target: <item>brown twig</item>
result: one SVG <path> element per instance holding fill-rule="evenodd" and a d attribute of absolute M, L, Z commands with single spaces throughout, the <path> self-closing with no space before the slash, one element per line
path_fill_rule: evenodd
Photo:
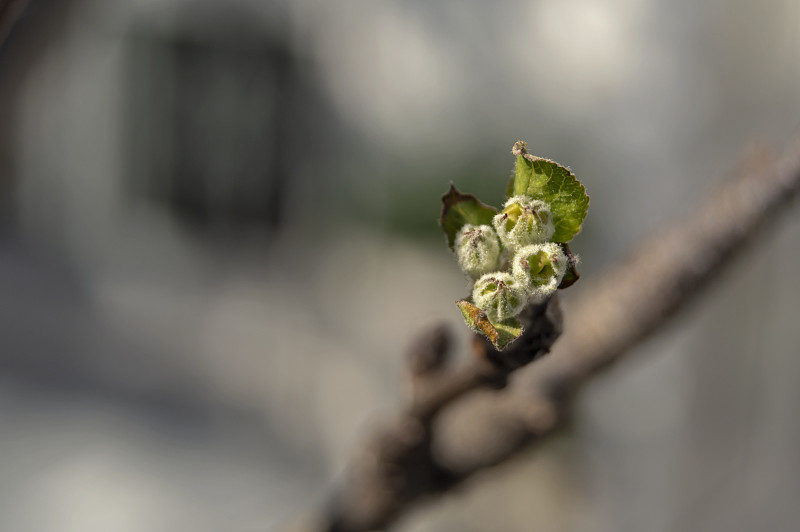
<path fill-rule="evenodd" d="M 410 351 L 408 360 L 411 376 L 411 396 L 405 409 L 396 419 L 380 430 L 368 441 L 342 490 L 335 495 L 322 529 L 332 531 L 371 530 L 385 527 L 404 511 L 424 496 L 448 490 L 457 478 L 434 452 L 434 421 L 441 410 L 468 393 L 481 388 L 503 388 L 512 372 L 546 353 L 561 333 L 561 315 L 558 300 L 555 296 L 543 304 L 529 307 L 520 318 L 527 327 L 522 337 L 500 354 L 488 342 L 476 336 L 473 345 L 474 357 L 461 367 L 451 369 L 447 364 L 448 333 L 443 327 L 437 327 L 420 338 Z"/>
<path fill-rule="evenodd" d="M 491 385 L 501 387 L 512 371 L 546 352 L 560 333 L 560 314 L 555 303 L 535 310 L 528 323 L 544 329 L 517 344 L 506 364 L 482 343 L 477 343 L 479 356 L 463 369 L 446 368 L 446 334 L 440 329 L 419 343 L 410 361 L 415 384 L 413 398 L 398 419 L 372 437 L 354 465 L 350 476 L 314 529 L 341 532 L 386 528 L 421 499 L 445 492 L 482 469 L 503 462 L 553 430 L 568 408 L 568 400 L 584 380 L 605 368 L 646 337 L 663 327 L 671 316 L 697 297 L 766 222 L 773 220 L 790 204 L 800 188 L 800 143 L 774 164 L 764 162 L 746 167 L 739 177 L 728 183 L 675 227 L 650 237 L 627 261 L 596 281 L 568 311 L 566 330 L 550 356 L 521 370 L 512 386 L 485 396 L 482 409 L 472 404 L 462 413 L 467 423 L 433 421 L 447 407 L 458 407 L 464 394 Z"/>

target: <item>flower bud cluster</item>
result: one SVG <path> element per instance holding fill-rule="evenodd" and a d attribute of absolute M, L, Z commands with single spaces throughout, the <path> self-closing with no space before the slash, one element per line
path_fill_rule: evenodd
<path fill-rule="evenodd" d="M 485 312 L 491 321 L 498 322 L 517 316 L 528 304 L 542 302 L 552 295 L 560 284 L 569 266 L 569 261 L 560 244 L 549 241 L 554 233 L 553 219 L 549 205 L 543 201 L 516 195 L 506 202 L 502 211 L 493 218 L 492 225 L 464 225 L 456 236 L 455 249 L 461 269 L 475 280 L 472 295 L 473 303 Z"/>

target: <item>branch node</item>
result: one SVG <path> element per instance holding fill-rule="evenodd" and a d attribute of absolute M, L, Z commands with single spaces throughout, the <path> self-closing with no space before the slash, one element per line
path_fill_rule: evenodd
<path fill-rule="evenodd" d="M 449 351 L 452 341 L 450 330 L 445 324 L 439 324 L 424 332 L 414 341 L 409 350 L 406 358 L 409 371 L 414 376 L 419 376 L 438 371 L 449 362 Z"/>

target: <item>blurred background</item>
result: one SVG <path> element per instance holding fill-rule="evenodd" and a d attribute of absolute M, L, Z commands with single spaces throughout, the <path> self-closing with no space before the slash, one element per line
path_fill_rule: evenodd
<path fill-rule="evenodd" d="M 743 148 L 754 140 L 781 149 L 800 127 L 800 4 L 795 0 L 733 1 L 575 0 L 500 1 L 136 0 L 31 0 L 0 51 L 0 529 L 7 532 L 275 530 L 321 501 L 365 427 L 392 410 L 402 396 L 402 354 L 416 332 L 438 321 L 451 322 L 463 347 L 468 337 L 454 303 L 467 288 L 437 226 L 440 196 L 451 182 L 491 204 L 501 204 L 514 141 L 525 138 L 531 151 L 571 166 L 593 197 L 587 223 L 571 247 L 582 256 L 582 281 L 564 294 L 567 302 L 655 227 L 686 213 L 735 168 Z M 569 429 L 535 453 L 515 460 L 403 521 L 401 531 L 702 531 L 797 530 L 800 526 L 800 385 L 800 213 L 795 212 L 771 230 L 701 302 L 584 392 Z"/>

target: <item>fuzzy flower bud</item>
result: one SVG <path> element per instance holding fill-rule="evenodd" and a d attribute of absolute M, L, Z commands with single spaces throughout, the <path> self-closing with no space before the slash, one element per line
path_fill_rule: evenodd
<path fill-rule="evenodd" d="M 455 248 L 459 264 L 462 270 L 474 278 L 479 277 L 484 274 L 498 269 L 501 250 L 497 234 L 492 227 L 485 225 L 476 226 L 465 224 L 456 236 Z"/>
<path fill-rule="evenodd" d="M 546 242 L 553 236 L 555 229 L 549 205 L 542 200 L 533 200 L 524 196 L 514 196 L 505 203 L 503 211 L 493 218 L 493 224 L 503 244 L 507 247 L 514 249 L 531 244 Z"/>
<path fill-rule="evenodd" d="M 512 272 L 519 285 L 527 291 L 531 301 L 539 301 L 543 300 L 554 292 L 562 281 L 568 266 L 568 259 L 561 246 L 556 243 L 550 243 L 529 245 L 518 250 L 512 261 Z"/>
<path fill-rule="evenodd" d="M 495 272 L 484 275 L 476 281 L 473 292 L 473 300 L 476 306 L 485 311 L 491 321 L 501 321 L 517 315 L 526 306 L 527 298 L 524 290 L 510 273 L 504 272 Z"/>

